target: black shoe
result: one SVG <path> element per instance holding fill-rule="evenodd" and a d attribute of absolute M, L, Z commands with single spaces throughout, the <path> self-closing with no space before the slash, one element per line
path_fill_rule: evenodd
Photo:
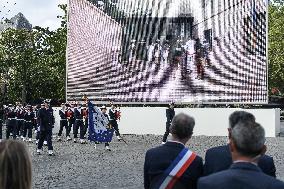
<path fill-rule="evenodd" d="M 54 156 L 53 150 L 48 150 L 48 155 L 50 156 Z"/>
<path fill-rule="evenodd" d="M 112 150 L 108 147 L 110 146 L 105 146 L 106 151 L 110 151 Z"/>

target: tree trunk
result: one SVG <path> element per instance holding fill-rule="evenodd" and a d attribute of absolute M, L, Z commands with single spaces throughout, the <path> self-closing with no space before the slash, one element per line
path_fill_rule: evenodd
<path fill-rule="evenodd" d="M 26 85 L 27 84 L 23 83 L 22 92 L 22 104 L 25 105 L 26 101 L 27 93 L 26 89 Z"/>

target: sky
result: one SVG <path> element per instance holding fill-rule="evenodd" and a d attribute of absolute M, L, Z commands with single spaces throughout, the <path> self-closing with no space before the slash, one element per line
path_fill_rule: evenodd
<path fill-rule="evenodd" d="M 63 11 L 56 5 L 61 4 L 66 4 L 68 0 L 0 0 L 0 20 L 4 17 L 9 19 L 20 12 L 24 14 L 24 15 L 29 21 L 33 26 L 49 27 L 52 30 L 56 29 L 61 26 L 60 25 L 60 19 L 57 18 L 58 15 L 62 15 Z"/>

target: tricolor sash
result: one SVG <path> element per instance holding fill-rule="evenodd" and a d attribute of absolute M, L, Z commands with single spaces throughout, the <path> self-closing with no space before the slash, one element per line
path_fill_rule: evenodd
<path fill-rule="evenodd" d="M 185 148 L 184 148 L 177 157 L 167 169 L 164 173 L 160 183 L 161 183 L 159 189 L 171 189 L 191 164 L 194 160 L 196 158 L 196 154 L 190 151 L 189 149 Z"/>

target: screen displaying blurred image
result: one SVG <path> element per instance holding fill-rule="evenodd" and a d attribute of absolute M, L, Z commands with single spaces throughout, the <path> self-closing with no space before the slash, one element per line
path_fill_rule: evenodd
<path fill-rule="evenodd" d="M 85 93 L 90 99 L 103 102 L 111 101 L 116 102 L 139 103 L 147 102 L 152 103 L 165 103 L 173 101 L 177 103 L 267 103 L 268 99 L 267 94 L 267 10 L 268 2 L 263 0 L 130 0 L 69 0 L 68 20 L 67 83 L 67 99 L 80 99 Z"/>

